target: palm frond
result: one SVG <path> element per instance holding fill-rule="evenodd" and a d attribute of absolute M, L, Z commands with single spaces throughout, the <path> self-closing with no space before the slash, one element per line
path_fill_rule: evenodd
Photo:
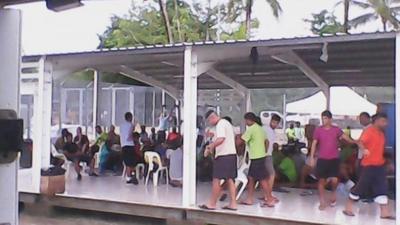
<path fill-rule="evenodd" d="M 352 27 L 356 27 L 360 25 L 362 25 L 370 21 L 378 18 L 376 14 L 372 13 L 368 13 L 363 15 L 362 15 L 353 19 L 349 21 L 349 23 Z"/>
<path fill-rule="evenodd" d="M 360 7 L 364 9 L 366 9 L 372 6 L 371 5 L 371 4 L 355 0 L 350 0 L 350 4 Z"/>
<path fill-rule="evenodd" d="M 274 17 L 279 18 L 280 14 L 282 13 L 282 9 L 280 4 L 279 1 L 280 0 L 266 0 L 266 1 L 269 5 L 271 8 L 271 9 L 273 12 Z"/>
<path fill-rule="evenodd" d="M 396 30 L 399 29 L 400 23 L 400 21 L 393 15 L 391 15 L 388 19 L 388 20 L 391 24 Z"/>

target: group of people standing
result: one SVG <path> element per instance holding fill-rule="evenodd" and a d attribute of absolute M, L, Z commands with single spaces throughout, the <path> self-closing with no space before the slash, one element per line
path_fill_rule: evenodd
<path fill-rule="evenodd" d="M 380 205 L 382 219 L 393 219 L 388 203 L 384 153 L 385 143 L 385 129 L 388 123 L 388 119 L 385 113 L 379 112 L 371 118 L 363 131 L 359 140 L 354 140 L 332 123 L 332 114 L 329 110 L 321 113 L 322 125 L 316 128 L 309 143 L 311 146 L 308 159 L 308 165 L 315 171 L 318 181 L 319 203 L 319 209 L 324 210 L 328 207 L 336 207 L 336 191 L 340 168 L 340 141 L 359 146 L 359 165 L 358 169 L 359 175 L 356 185 L 351 190 L 343 213 L 348 216 L 354 216 L 352 204 L 362 198 L 370 198 Z M 204 156 L 214 155 L 212 191 L 211 196 L 207 204 L 198 206 L 209 211 L 217 208 L 217 202 L 223 188 L 220 183 L 224 180 L 230 195 L 230 203 L 222 209 L 237 210 L 236 192 L 235 181 L 238 169 L 237 164 L 237 146 L 247 144 L 250 163 L 248 172 L 247 197 L 238 204 L 253 205 L 256 182 L 260 184 L 263 191 L 263 199 L 260 206 L 273 207 L 280 201 L 272 194 L 275 178 L 272 156 L 273 146 L 276 141 L 275 129 L 279 126 L 281 119 L 278 115 L 273 115 L 269 124 L 263 126 L 260 119 L 253 112 L 245 113 L 244 118 L 247 127 L 245 132 L 236 139 L 233 128 L 227 120 L 219 117 L 216 112 L 211 110 L 206 113 L 205 117 L 210 126 L 214 127 L 214 141 L 205 148 Z M 293 132 L 294 141 L 297 135 Z"/>

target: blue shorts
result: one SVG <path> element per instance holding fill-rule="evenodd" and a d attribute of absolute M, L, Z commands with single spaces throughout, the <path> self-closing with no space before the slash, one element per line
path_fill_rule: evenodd
<path fill-rule="evenodd" d="M 384 166 L 366 166 L 362 168 L 360 177 L 358 182 L 355 187 L 351 190 L 350 194 L 350 198 L 354 200 L 360 199 L 360 197 L 365 198 L 374 198 L 380 196 L 387 196 L 388 188 L 386 177 L 386 172 Z"/>

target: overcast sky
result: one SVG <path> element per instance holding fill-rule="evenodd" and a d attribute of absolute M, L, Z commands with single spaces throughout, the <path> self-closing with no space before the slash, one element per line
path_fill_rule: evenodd
<path fill-rule="evenodd" d="M 23 29 L 22 40 L 23 50 L 25 55 L 35 54 L 92 50 L 98 46 L 99 42 L 97 35 L 103 32 L 110 23 L 110 17 L 113 15 L 125 15 L 131 5 L 131 0 L 94 0 L 85 2 L 85 6 L 59 13 L 57 13 L 47 10 L 44 3 L 36 3 L 14 6 L 12 7 L 21 9 L 23 13 Z M 331 11 L 335 10 L 334 5 L 339 0 L 280 0 L 284 12 L 281 18 L 277 20 L 273 17 L 269 8 L 264 0 L 255 0 L 254 16 L 258 18 L 260 22 L 260 28 L 256 33 L 257 38 L 263 39 L 285 37 L 306 36 L 312 34 L 309 30 L 309 25 L 302 20 L 311 17 L 311 13 L 317 13 L 324 9 Z M 378 23 L 372 23 L 356 31 L 371 32 L 378 31 Z M 341 20 L 343 16 L 342 7 L 337 7 L 335 15 Z M 361 10 L 352 9 L 351 15 L 355 16 L 361 13 Z M 216 4 L 216 0 L 212 2 Z"/>

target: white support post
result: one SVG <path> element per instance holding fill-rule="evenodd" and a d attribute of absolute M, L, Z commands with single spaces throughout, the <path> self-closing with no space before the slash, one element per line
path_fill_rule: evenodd
<path fill-rule="evenodd" d="M 111 90 L 112 94 L 111 105 L 111 121 L 112 125 L 116 126 L 115 121 L 116 123 L 116 110 L 115 106 L 116 102 L 116 91 L 113 87 Z"/>
<path fill-rule="evenodd" d="M 395 52 L 395 91 L 396 119 L 396 129 L 395 129 L 397 133 L 396 138 L 396 143 L 399 144 L 400 142 L 400 134 L 399 136 L 400 128 L 400 118 L 397 118 L 400 113 L 400 33 L 397 33 L 396 37 Z M 400 199 L 398 196 L 396 199 L 396 219 L 400 219 Z M 398 178 L 394 180 L 396 180 L 396 193 L 400 193 L 400 179 Z M 398 164 L 400 161 L 400 154 L 395 154 L 396 156 L 395 162 Z M 400 176 L 400 166 L 396 166 L 396 176 Z"/>
<path fill-rule="evenodd" d="M 249 91 L 247 91 L 245 95 L 246 111 L 247 112 L 252 112 L 252 108 L 251 97 L 251 92 Z"/>
<path fill-rule="evenodd" d="M 161 99 L 162 105 L 163 107 L 166 103 L 166 94 L 164 90 L 162 90 L 162 94 Z"/>
<path fill-rule="evenodd" d="M 64 88 L 62 83 L 60 86 L 60 128 L 59 126 L 60 130 L 59 132 L 61 132 L 62 126 L 62 124 L 66 122 L 67 121 L 64 121 L 67 117 L 66 102 L 67 104 L 66 98 L 67 94 L 67 90 L 65 89 Z"/>
<path fill-rule="evenodd" d="M 92 114 L 92 130 L 95 138 L 96 135 L 95 128 L 97 125 L 97 121 L 98 103 L 98 93 L 100 73 L 98 70 L 94 70 L 93 89 L 93 95 Z"/>
<path fill-rule="evenodd" d="M 285 117 L 281 119 L 283 119 L 283 128 L 284 132 L 286 129 L 286 125 L 287 109 L 287 94 L 285 94 L 287 93 L 283 94 L 283 117 Z"/>
<path fill-rule="evenodd" d="M 79 92 L 79 126 L 82 126 L 83 122 L 83 117 L 84 111 L 83 113 L 84 100 L 83 96 L 84 94 L 83 89 L 80 89 Z"/>
<path fill-rule="evenodd" d="M 184 124 L 184 128 L 183 132 L 184 136 L 184 142 L 183 175 L 183 184 L 182 201 L 183 207 L 190 207 L 196 205 L 196 150 L 196 141 L 197 135 L 196 135 L 197 101 L 197 79 L 198 75 L 197 70 L 197 57 L 196 52 L 193 51 L 192 47 L 186 47 L 184 54 Z"/>
<path fill-rule="evenodd" d="M 33 151 L 37 154 L 33 154 L 32 169 L 33 173 L 32 175 L 33 183 L 33 187 L 35 192 L 39 193 L 40 187 L 40 172 L 41 168 L 46 168 L 50 166 L 50 154 L 51 124 L 52 102 L 52 65 L 46 61 L 45 57 L 40 59 L 38 85 L 38 89 L 37 102 L 35 102 L 35 111 L 34 115 L 35 121 L 34 126 L 35 128 L 33 146 Z"/>
<path fill-rule="evenodd" d="M 129 90 L 129 111 L 135 116 L 134 108 L 135 100 L 135 89 L 133 88 Z"/>
<path fill-rule="evenodd" d="M 152 100 L 152 127 L 155 127 L 155 108 L 156 98 L 156 94 L 154 89 L 153 87 Z"/>
<path fill-rule="evenodd" d="M 18 115 L 19 101 L 20 69 L 21 33 L 21 22 L 22 16 L 20 10 L 10 9 L 0 9 L 0 75 L 1 82 L 0 83 L 0 109 L 10 109 L 15 110 Z M 13 162 L 8 164 L 0 164 L 0 224 L 18 225 L 18 196 L 17 183 L 18 159 Z"/>
<path fill-rule="evenodd" d="M 327 104 L 326 107 L 327 110 L 331 110 L 331 89 L 329 86 L 328 89 L 325 94 L 326 100 L 327 100 L 326 103 Z"/>

